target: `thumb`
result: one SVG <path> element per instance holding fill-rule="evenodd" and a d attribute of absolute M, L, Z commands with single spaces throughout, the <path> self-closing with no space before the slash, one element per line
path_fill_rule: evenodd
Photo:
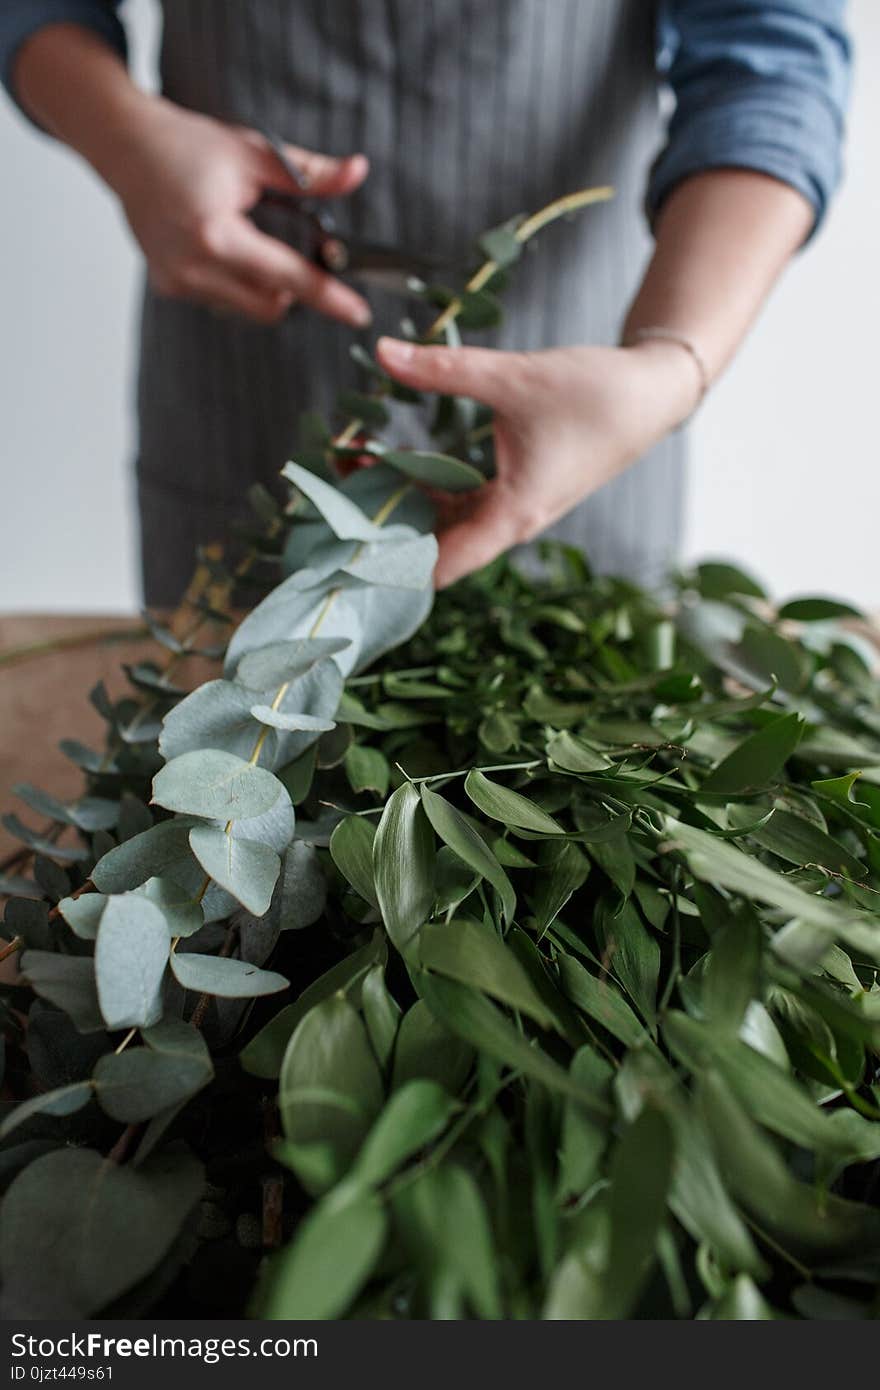
<path fill-rule="evenodd" d="M 381 367 L 406 386 L 438 393 L 468 396 L 494 408 L 501 408 L 508 393 L 510 354 L 483 348 L 457 348 L 422 346 L 383 336 L 377 344 L 376 355 Z"/>

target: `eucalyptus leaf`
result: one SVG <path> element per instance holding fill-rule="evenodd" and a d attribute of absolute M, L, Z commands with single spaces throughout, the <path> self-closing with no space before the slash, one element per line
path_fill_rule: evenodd
<path fill-rule="evenodd" d="M 153 802 L 170 810 L 219 820 L 256 817 L 270 810 L 279 798 L 279 785 L 276 778 L 264 769 L 231 754 L 215 749 L 205 748 L 182 754 L 168 762 L 156 775 L 153 782 Z"/>
<path fill-rule="evenodd" d="M 234 837 L 219 826 L 198 826 L 190 831 L 190 847 L 208 876 L 230 893 L 249 911 L 260 917 L 268 911 L 281 866 L 279 856 L 274 850 L 259 842 Z"/>
<path fill-rule="evenodd" d="M 91 1149 L 62 1148 L 36 1159 L 16 1178 L 3 1201 L 3 1221 L 0 1230 L 0 1272 L 7 1286 L 14 1285 L 19 1307 L 81 1318 L 100 1312 L 151 1272 L 166 1253 L 203 1190 L 203 1166 L 186 1149 L 169 1150 L 152 1158 L 137 1170 L 107 1162 L 105 1156 Z M 40 1212 L 40 1222 L 34 1223 L 34 1212 Z"/>
<path fill-rule="evenodd" d="M 301 573 L 294 573 L 268 594 L 242 621 L 231 638 L 226 651 L 223 674 L 229 679 L 236 676 L 243 658 L 269 646 L 318 637 L 335 641 L 336 648 L 330 660 L 345 676 L 351 671 L 359 657 L 363 633 L 361 620 L 351 603 L 352 594 L 338 595 L 330 601 L 330 590 L 324 585 L 304 588 Z"/>
<path fill-rule="evenodd" d="M 273 770 L 299 756 L 332 721 L 342 690 L 342 676 L 334 661 L 325 657 L 291 678 L 275 677 L 277 684 L 268 684 L 258 692 L 235 681 L 206 681 L 165 715 L 159 746 L 167 759 L 202 748 L 216 748 L 244 759 L 250 759 L 260 737 L 260 765 Z M 271 720 L 261 720 L 253 709 L 265 709 L 275 706 Z"/>
<path fill-rule="evenodd" d="M 523 221 L 523 217 L 515 217 L 483 233 L 478 242 L 479 249 L 485 258 L 492 261 L 500 268 L 506 268 L 514 264 L 522 255 L 523 244 L 516 235 L 517 229 Z"/>
<path fill-rule="evenodd" d="M 204 924 L 204 911 L 201 903 L 170 877 L 151 877 L 134 891 L 155 903 L 163 914 L 169 934 L 173 937 L 189 937 L 201 929 Z"/>
<path fill-rule="evenodd" d="M 342 577 L 362 583 L 396 588 L 422 590 L 430 585 L 437 558 L 437 543 L 434 535 L 422 536 L 412 532 L 411 536 L 404 535 L 392 546 L 386 541 L 363 544 L 350 560 L 342 566 Z"/>
<path fill-rule="evenodd" d="M 337 489 L 294 462 L 286 464 L 282 472 L 284 477 L 294 484 L 321 514 L 336 536 L 343 540 L 367 541 L 383 539 L 381 528 L 370 521 L 357 506 Z"/>
<path fill-rule="evenodd" d="M 138 1123 L 188 1099 L 210 1082 L 213 1074 L 211 1059 L 201 1035 L 192 1025 L 177 1020 L 167 1019 L 142 1033 L 146 1046 L 129 1048 L 120 1054 L 109 1053 L 99 1060 L 92 1078 L 101 1109 L 123 1124 Z"/>
<path fill-rule="evenodd" d="M 88 893 L 75 897 L 68 897 L 61 899 L 58 905 L 59 910 L 76 935 L 85 940 L 94 940 L 97 934 L 100 919 L 107 901 L 107 896 L 99 893 Z"/>
<path fill-rule="evenodd" d="M 291 682 L 310 671 L 315 665 L 342 651 L 346 644 L 345 639 L 315 637 L 272 643 L 247 653 L 238 664 L 236 671 L 237 683 L 257 692 L 274 689 Z"/>
<path fill-rule="evenodd" d="M 179 819 L 162 821 L 139 833 L 104 854 L 92 871 L 92 880 L 101 894 L 115 894 L 139 887 L 152 878 L 164 875 L 165 871 L 189 858 L 188 834 L 194 820 L 183 817 Z"/>
<path fill-rule="evenodd" d="M 334 721 L 306 714 L 278 710 L 264 704 L 251 705 L 250 714 L 262 725 L 288 732 L 302 732 L 319 734 L 336 728 Z"/>
<path fill-rule="evenodd" d="M 221 998 L 237 999 L 258 997 L 277 993 L 288 988 L 288 981 L 278 973 L 259 969 L 243 961 L 188 952 L 173 952 L 170 959 L 172 973 L 184 989 Z"/>
<path fill-rule="evenodd" d="M 281 863 L 281 872 L 276 888 L 276 895 L 278 899 L 278 926 L 280 930 L 300 930 L 310 926 L 320 918 L 325 908 L 327 897 L 327 884 L 315 848 L 300 841 L 296 841 L 286 850 Z"/>
<path fill-rule="evenodd" d="M 109 896 L 101 917 L 95 945 L 94 968 L 101 1013 L 108 1029 L 148 1027 L 158 1022 L 162 1014 L 161 985 L 169 956 L 170 938 L 166 920 L 159 907 L 140 893 Z"/>
<path fill-rule="evenodd" d="M 73 957 L 42 950 L 27 950 L 21 957 L 20 966 L 22 974 L 40 998 L 47 1000 L 69 1016 L 80 1033 L 103 1032 L 105 1024 L 99 1005 L 95 974 L 95 961 L 89 957 Z M 167 935 L 163 932 L 167 949 Z"/>
<path fill-rule="evenodd" d="M 90 1102 L 93 1096 L 93 1089 L 90 1083 L 82 1081 L 41 1093 L 17 1106 L 11 1113 L 7 1114 L 0 1127 L 0 1139 L 6 1139 L 8 1135 L 35 1115 L 43 1115 L 65 1117 L 77 1112 Z"/>

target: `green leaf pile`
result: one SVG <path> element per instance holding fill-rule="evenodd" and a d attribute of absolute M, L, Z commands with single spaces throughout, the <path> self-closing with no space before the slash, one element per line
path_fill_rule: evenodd
<path fill-rule="evenodd" d="M 680 577 L 665 603 L 625 581 L 593 576 L 579 552 L 545 546 L 540 578 L 502 561 L 433 599 L 431 509 L 419 484 L 458 490 L 492 473 L 486 415 L 448 397 L 437 403 L 434 452 L 397 450 L 362 433 L 386 422 L 385 397 L 407 400 L 367 358 L 369 392 L 343 396 L 356 419 L 340 433 L 307 419 L 284 507 L 258 489 L 244 559 L 233 569 L 206 555 L 181 621 L 149 620 L 166 660 L 129 667 L 126 693 L 91 692 L 107 731 L 102 749 L 62 745 L 84 776 L 83 795 L 69 804 L 27 784 L 18 793 L 39 825 L 5 818 L 24 846 L 4 881 L 6 938 L 20 951 L 20 978 L 0 985 L 7 1067 L 0 1144 L 2 1301 L 9 1317 L 171 1316 L 406 1319 L 864 1319 L 880 1308 L 880 693 L 874 652 L 849 604 L 811 596 L 774 608 L 759 584 L 733 564 L 713 560 Z M 458 296 L 426 286 L 450 342 L 459 311 L 486 313 L 485 280 Z M 483 238 L 496 274 L 519 255 L 518 219 Z M 191 691 L 180 685 L 183 659 L 199 654 L 211 676 Z M 236 626 L 229 600 L 244 580 L 256 600 Z M 333 464 L 356 453 L 373 461 L 339 481 Z"/>

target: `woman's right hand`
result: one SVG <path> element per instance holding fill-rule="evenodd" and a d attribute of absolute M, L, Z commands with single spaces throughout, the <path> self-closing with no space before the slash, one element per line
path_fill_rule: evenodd
<path fill-rule="evenodd" d="M 363 327 L 371 319 L 367 303 L 353 289 L 317 267 L 285 243 L 259 230 L 248 216 L 267 189 L 298 193 L 264 137 L 254 130 L 229 125 L 177 106 L 162 97 L 144 97 L 128 115 L 124 130 L 115 130 L 100 170 L 121 199 L 128 221 L 146 257 L 151 283 L 161 295 L 191 300 L 266 324 L 276 322 L 297 302 L 347 324 Z M 286 147 L 290 159 L 303 174 L 309 197 L 339 197 L 353 192 L 368 175 L 368 161 L 360 154 L 339 160 L 291 146 Z"/>
<path fill-rule="evenodd" d="M 144 92 L 132 82 L 122 58 L 104 39 L 76 21 L 41 25 L 19 48 L 11 77 L 21 106 L 46 130 L 78 151 L 120 197 L 130 225 L 146 256 L 151 281 L 160 293 L 201 303 L 263 323 L 277 322 L 296 301 L 352 326 L 365 326 L 371 318 L 366 301 L 347 285 L 319 269 L 285 243 L 258 230 L 248 216 L 267 189 L 298 192 L 264 138 L 254 130 L 225 124 Z M 361 154 L 338 160 L 288 145 L 288 156 L 309 182 L 309 196 L 342 197 L 354 191 L 368 175 L 368 162 Z"/>

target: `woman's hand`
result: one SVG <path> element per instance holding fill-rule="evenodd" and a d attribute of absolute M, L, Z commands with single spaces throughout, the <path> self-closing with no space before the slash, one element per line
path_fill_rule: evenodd
<path fill-rule="evenodd" d="M 151 282 L 159 294 L 193 300 L 264 323 L 277 322 L 296 301 L 351 326 L 363 326 L 371 320 L 368 305 L 354 290 L 321 270 L 283 242 L 260 231 L 247 215 L 267 189 L 297 192 L 264 138 L 253 130 L 228 125 L 181 108 L 161 98 L 147 97 L 113 141 L 113 148 L 104 162 L 104 175 L 120 197 L 129 222 L 147 260 Z M 357 188 L 368 174 L 368 163 L 361 154 L 339 160 L 288 145 L 288 155 L 308 183 L 309 196 L 342 197 Z"/>
<path fill-rule="evenodd" d="M 398 381 L 417 389 L 473 397 L 494 410 L 496 476 L 479 491 L 446 499 L 441 509 L 436 584 L 440 588 L 485 565 L 513 545 L 532 539 L 619 473 L 689 415 L 700 395 L 700 383 L 695 364 L 677 344 L 648 341 L 633 348 L 578 347 L 523 354 L 471 348 L 419 347 L 383 337 L 377 348 L 378 361 Z"/>
<path fill-rule="evenodd" d="M 268 189 L 297 192 L 264 138 L 255 131 L 222 123 L 142 91 L 133 83 L 121 58 L 101 37 L 74 21 L 42 25 L 18 50 L 12 77 L 18 99 L 40 125 L 79 152 L 120 197 L 130 224 L 146 256 L 151 280 L 161 294 L 193 300 L 267 324 L 279 320 L 296 301 L 352 326 L 364 326 L 371 320 L 368 305 L 354 290 L 319 269 L 285 243 L 259 231 L 247 216 Z M 360 154 L 339 160 L 288 145 L 287 154 L 309 183 L 309 196 L 343 197 L 355 190 L 368 175 L 368 161 Z"/>

